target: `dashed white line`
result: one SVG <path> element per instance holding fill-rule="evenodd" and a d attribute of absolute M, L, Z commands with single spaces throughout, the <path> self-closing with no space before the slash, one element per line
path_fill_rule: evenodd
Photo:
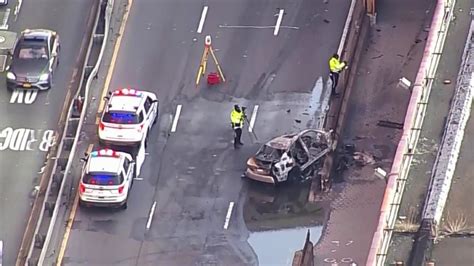
<path fill-rule="evenodd" d="M 17 6 L 15 8 L 14 12 L 15 18 L 15 22 L 17 18 L 21 8 L 22 4 L 22 1 L 24 0 L 18 0 Z"/>
<path fill-rule="evenodd" d="M 151 208 L 148 219 L 146 226 L 146 229 L 149 230 L 151 226 L 152 221 L 154 214 L 157 202 L 155 200 Z"/>
<path fill-rule="evenodd" d="M 10 8 L 6 8 L 5 11 L 1 11 L 0 13 L 1 18 L 1 22 L 0 29 L 3 30 L 8 30 L 9 27 L 8 22 L 9 16 L 11 11 Z"/>
<path fill-rule="evenodd" d="M 251 118 L 248 129 L 249 132 L 252 132 L 256 121 L 256 118 L 259 107 L 258 105 L 255 105 L 253 110 Z"/>
<path fill-rule="evenodd" d="M 183 105 L 178 105 L 177 108 L 173 121 L 172 128 L 171 127 L 171 132 L 175 132 L 177 127 L 178 120 L 181 112 L 182 106 Z"/>
<path fill-rule="evenodd" d="M 274 31 L 274 35 L 277 36 L 281 25 L 284 12 L 284 9 L 280 9 L 279 12 L 278 17 Z"/>
<path fill-rule="evenodd" d="M 201 33 L 203 28 L 204 24 L 208 9 L 208 6 L 204 6 L 202 12 L 200 20 L 197 31 L 197 33 Z"/>
<path fill-rule="evenodd" d="M 229 206 L 226 217 L 224 225 L 224 229 L 228 230 L 227 229 L 229 225 L 230 220 L 232 212 L 234 206 L 234 202 L 230 202 L 229 205 Z"/>
<path fill-rule="evenodd" d="M 277 28 L 274 26 L 263 26 L 245 25 L 218 25 L 219 28 L 224 28 L 243 29 L 266 29 Z M 299 30 L 299 27 L 293 26 L 286 26 L 282 25 L 278 28 L 283 29 L 292 29 Z"/>

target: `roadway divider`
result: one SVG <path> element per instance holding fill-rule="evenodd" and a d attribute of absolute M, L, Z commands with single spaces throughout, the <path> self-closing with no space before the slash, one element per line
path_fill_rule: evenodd
<path fill-rule="evenodd" d="M 402 137 L 398 145 L 390 173 L 387 176 L 387 183 L 382 204 L 377 228 L 373 236 L 372 242 L 366 265 L 371 266 L 380 266 L 384 265 L 398 213 L 411 163 L 413 158 L 423 122 L 428 102 L 431 89 L 440 58 L 442 53 L 450 22 L 452 18 L 455 0 L 438 0 L 434 13 L 427 42 L 425 47 L 423 57 L 412 90 L 411 96 L 405 117 Z"/>
<path fill-rule="evenodd" d="M 320 179 L 313 180 L 308 198 L 309 203 L 317 200 L 317 194 L 323 191 L 328 191 L 330 187 L 330 179 L 334 168 L 333 164 L 339 137 L 341 133 L 354 79 L 356 75 L 356 69 L 362 49 L 365 45 L 368 33 L 370 27 L 369 20 L 366 14 L 366 8 L 363 1 L 356 0 L 352 0 L 339 45 L 338 50 L 341 60 L 348 61 L 349 69 L 340 73 L 339 84 L 340 92 L 342 96 L 339 98 L 331 98 L 331 82 L 329 77 L 326 86 L 326 94 L 324 98 L 328 101 L 322 103 L 325 116 L 323 120 L 324 130 L 332 131 L 333 143 L 333 149 L 324 161 L 323 167 L 320 173 Z"/>
<path fill-rule="evenodd" d="M 37 195 L 17 259 L 16 265 L 44 265 L 45 258 L 54 254 L 54 250 L 50 253 L 49 248 L 53 233 L 53 229 L 56 225 L 59 210 L 63 205 L 62 197 L 71 197 L 65 188 L 74 158 L 75 152 L 86 113 L 89 99 L 89 89 L 98 72 L 108 38 L 109 26 L 114 0 L 97 0 L 93 4 L 88 31 L 88 46 L 86 54 L 81 62 L 83 66 L 80 71 L 80 77 L 77 88 L 71 100 L 67 99 L 69 105 L 66 116 L 61 116 L 60 127 L 56 135 L 58 141 L 50 150 L 48 154 L 47 170 L 42 178 L 39 191 Z"/>

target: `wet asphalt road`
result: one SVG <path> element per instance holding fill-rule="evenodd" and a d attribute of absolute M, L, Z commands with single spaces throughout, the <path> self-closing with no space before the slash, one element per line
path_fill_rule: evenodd
<path fill-rule="evenodd" d="M 12 94 L 5 89 L 5 76 L 1 74 L 0 87 L 0 133 L 7 128 L 13 130 L 22 128 L 29 129 L 28 133 L 18 133 L 21 134 L 29 134 L 27 138 L 31 145 L 15 145 L 12 137 L 7 143 L 6 132 L 11 130 L 7 129 L 0 139 L 1 146 L 0 153 L 0 167 L 2 171 L 0 175 L 0 240 L 4 240 L 4 265 L 13 265 L 18 251 L 29 214 L 32 200 L 29 195 L 39 176 L 39 172 L 44 163 L 48 144 L 42 139 L 48 139 L 48 135 L 56 129 L 60 114 L 71 78 L 85 30 L 88 16 L 93 0 L 70 1 L 54 0 L 44 0 L 40 1 L 24 0 L 21 7 L 17 22 L 13 21 L 13 10 L 16 2 L 12 0 L 8 7 L 12 9 L 10 16 L 9 30 L 18 32 L 27 28 L 45 28 L 57 31 L 61 39 L 60 64 L 56 71 L 54 79 L 54 87 L 48 92 L 40 92 L 31 104 L 25 104 L 25 96 L 19 98 L 23 98 L 23 103 L 19 103 L 18 98 L 11 103 Z M 17 137 L 17 141 L 21 140 L 21 137 Z"/>
<path fill-rule="evenodd" d="M 350 2 L 338 0 L 326 5 L 319 1 L 304 0 L 292 1 L 207 1 L 200 3 L 193 1 L 153 1 L 135 0 L 132 6 L 109 90 L 121 86 L 131 86 L 155 92 L 160 100 L 160 120 L 151 132 L 146 161 L 140 177 L 135 183 L 129 199 L 128 209 L 124 211 L 78 208 L 64 260 L 66 265 L 257 265 L 257 258 L 247 242 L 248 232 L 243 217 L 243 208 L 246 197 L 247 180 L 239 178 L 245 169 L 246 159 L 253 154 L 262 142 L 277 135 L 296 131 L 316 124 L 314 117 L 320 113 L 318 105 L 322 96 L 321 87 L 311 96 L 316 80 L 321 76 L 327 78 L 327 57 L 337 49 Z M 207 33 L 212 35 L 214 49 L 228 81 L 220 86 L 209 88 L 205 85 L 194 87 L 194 81 Z M 249 119 L 255 105 L 259 105 L 254 131 L 256 139 L 246 129 L 243 135 L 244 147 L 237 151 L 232 148 L 232 131 L 229 125 L 229 114 L 234 102 L 248 107 Z M 273 36 L 273 28 L 236 28 L 235 26 L 274 26 L 277 20 L 278 7 L 285 9 L 282 25 L 299 28 L 282 28 L 277 36 Z M 183 105 L 175 133 L 169 131 L 177 105 Z M 203 6 L 209 6 L 202 34 L 196 33 Z M 158 203 L 150 230 L 145 230 L 152 202 Z M 223 228 L 230 201 L 235 203 L 228 229 Z M 96 135 L 96 126 L 86 126 L 89 139 Z M 208 70 L 214 71 L 214 64 L 209 58 Z"/>

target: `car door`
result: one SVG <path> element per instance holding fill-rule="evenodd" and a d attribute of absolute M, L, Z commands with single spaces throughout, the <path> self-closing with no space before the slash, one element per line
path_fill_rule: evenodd
<path fill-rule="evenodd" d="M 49 38 L 50 64 L 50 72 L 53 72 L 55 69 L 58 63 L 58 54 L 59 46 L 57 37 L 52 36 Z"/>
<path fill-rule="evenodd" d="M 136 177 L 138 177 L 140 176 L 141 168 L 144 162 L 145 158 L 145 140 L 142 140 L 141 144 L 138 146 L 135 154 L 136 154 L 135 161 L 135 165 Z"/>
<path fill-rule="evenodd" d="M 132 187 L 133 179 L 133 178 L 131 170 L 131 165 L 129 160 L 125 156 L 123 164 L 123 171 L 122 169 L 127 185 L 127 190 L 128 190 Z"/>
<path fill-rule="evenodd" d="M 144 104 L 144 108 L 146 117 L 147 123 L 148 128 L 151 129 L 153 122 L 154 117 L 155 115 L 154 113 L 153 102 L 149 96 L 147 96 Z"/>

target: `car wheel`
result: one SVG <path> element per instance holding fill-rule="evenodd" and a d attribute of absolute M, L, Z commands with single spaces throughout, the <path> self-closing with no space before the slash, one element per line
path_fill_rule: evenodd
<path fill-rule="evenodd" d="M 299 166 L 295 166 L 289 171 L 288 175 L 288 179 L 287 180 L 291 182 L 302 182 L 300 181 L 304 180 L 302 171 L 301 170 Z"/>
<path fill-rule="evenodd" d="M 51 89 L 53 85 L 53 70 L 52 72 L 51 70 L 48 84 L 48 88 Z"/>
<path fill-rule="evenodd" d="M 128 203 L 127 205 L 128 200 L 128 198 L 122 206 L 122 210 L 123 208 L 124 210 L 128 208 Z"/>

